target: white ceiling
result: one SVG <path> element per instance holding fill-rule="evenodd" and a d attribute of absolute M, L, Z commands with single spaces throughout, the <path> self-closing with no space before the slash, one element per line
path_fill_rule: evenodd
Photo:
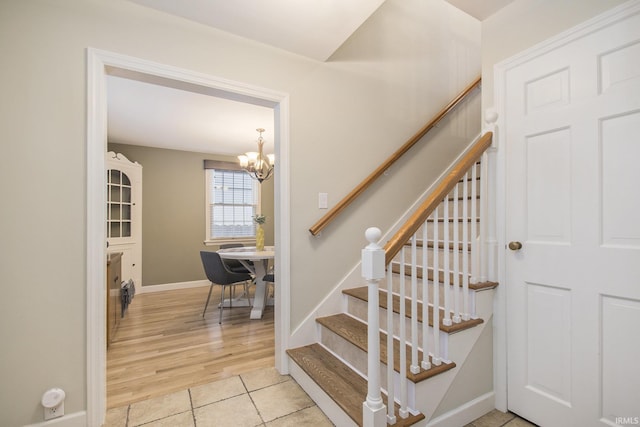
<path fill-rule="evenodd" d="M 515 0 L 445 0 L 448 2 L 472 16 L 481 21 L 487 18 L 510 3 Z"/>
<path fill-rule="evenodd" d="M 274 117 L 272 108 L 259 106 L 166 86 L 163 82 L 151 82 L 140 79 L 113 75 L 108 77 L 108 137 L 110 142 L 222 154 L 236 155 L 248 151 L 255 151 L 257 136 L 256 128 L 264 127 L 265 151 L 273 154 Z M 320 61 L 328 59 L 385 0 L 324 0 L 311 3 L 298 0 L 192 0 L 185 1 L 166 0 L 129 0 L 136 3 L 195 21 L 244 37 Z M 480 20 L 484 19 L 514 0 L 445 0 Z"/>
<path fill-rule="evenodd" d="M 136 3 L 189 19 L 246 38 L 260 42 L 321 61 L 328 59 L 385 0 L 325 0 L 312 2 L 297 0 L 192 0 L 187 1 L 165 0 L 130 0 Z"/>
<path fill-rule="evenodd" d="M 273 153 L 274 117 L 273 109 L 218 97 L 117 76 L 109 75 L 107 79 L 108 97 L 108 141 L 118 143 L 219 154 L 236 155 L 249 151 L 256 151 L 258 134 L 256 128 L 264 128 L 265 153 Z"/>

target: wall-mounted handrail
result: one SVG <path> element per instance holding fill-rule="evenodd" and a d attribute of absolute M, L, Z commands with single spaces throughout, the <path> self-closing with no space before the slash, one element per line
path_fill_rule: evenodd
<path fill-rule="evenodd" d="M 491 145 L 493 133 L 488 131 L 478 139 L 478 140 L 466 154 L 452 169 L 448 176 L 441 182 L 407 221 L 385 245 L 385 254 L 386 264 L 389 264 L 405 244 L 417 231 L 424 223 L 434 210 L 451 191 L 467 172 L 487 149 Z"/>
<path fill-rule="evenodd" d="M 477 78 L 461 92 L 446 106 L 441 110 L 422 128 L 394 153 L 359 184 L 308 230 L 312 235 L 316 236 L 362 193 L 370 186 L 388 169 L 423 137 L 428 132 L 433 128 L 450 112 L 468 96 L 481 82 L 481 78 Z"/>

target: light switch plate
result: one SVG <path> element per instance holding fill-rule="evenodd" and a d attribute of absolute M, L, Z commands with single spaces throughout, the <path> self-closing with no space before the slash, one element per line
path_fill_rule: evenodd
<path fill-rule="evenodd" d="M 327 209 L 328 207 L 328 193 L 319 193 L 318 196 L 318 205 L 319 209 Z"/>

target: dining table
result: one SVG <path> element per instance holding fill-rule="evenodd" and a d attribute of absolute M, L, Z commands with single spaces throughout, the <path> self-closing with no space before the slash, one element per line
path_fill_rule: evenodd
<path fill-rule="evenodd" d="M 266 246 L 261 250 L 257 250 L 257 247 L 237 247 L 221 249 L 217 251 L 222 259 L 230 259 L 237 260 L 255 276 L 255 284 L 256 288 L 254 296 L 253 305 L 250 316 L 251 319 L 260 319 L 263 317 L 264 309 L 268 304 L 273 304 L 273 301 L 268 298 L 267 293 L 267 287 L 266 283 L 263 279 L 268 270 L 269 262 L 275 258 L 275 248 L 272 246 Z M 224 300 L 225 307 L 233 302 Z M 234 300 L 233 304 L 239 305 Z"/>

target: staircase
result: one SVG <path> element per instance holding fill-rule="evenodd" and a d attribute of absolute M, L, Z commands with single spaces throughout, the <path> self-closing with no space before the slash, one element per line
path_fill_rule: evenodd
<path fill-rule="evenodd" d="M 315 318 L 319 340 L 315 343 L 287 350 L 290 360 L 290 372 L 337 426 L 374 425 L 373 421 L 365 422 L 363 404 L 372 392 L 368 387 L 368 380 L 380 386 L 382 400 L 387 407 L 388 400 L 394 400 L 393 410 L 387 410 L 387 425 L 437 425 L 436 411 L 450 389 L 460 385 L 455 380 L 464 364 L 475 357 L 474 346 L 492 313 L 493 289 L 498 285 L 486 279 L 486 257 L 481 254 L 484 227 L 479 220 L 487 205 L 482 203 L 481 164 L 477 161 L 488 145 L 479 154 L 472 150 L 467 154 L 473 158 L 461 172 L 456 164 L 451 171 L 454 181 L 436 189 L 435 202 L 420 214 L 418 225 L 405 226 L 387 243 L 386 252 L 381 248 L 373 250 L 386 255 L 386 261 L 378 269 L 387 271 L 385 281 L 370 280 L 364 286 L 342 290 L 344 312 Z M 379 317 L 373 322 L 381 327 L 368 338 L 368 320 L 372 314 Z M 392 253 L 395 238 L 405 232 L 396 254 Z M 375 343 L 374 355 L 379 354 L 378 360 L 369 360 L 371 343 Z M 377 307 L 371 307 L 368 301 L 377 294 Z M 379 235 L 373 240 L 367 231 L 371 245 L 377 246 Z M 377 371 L 369 375 L 369 365 Z M 363 266 L 370 264 L 363 259 Z"/>

